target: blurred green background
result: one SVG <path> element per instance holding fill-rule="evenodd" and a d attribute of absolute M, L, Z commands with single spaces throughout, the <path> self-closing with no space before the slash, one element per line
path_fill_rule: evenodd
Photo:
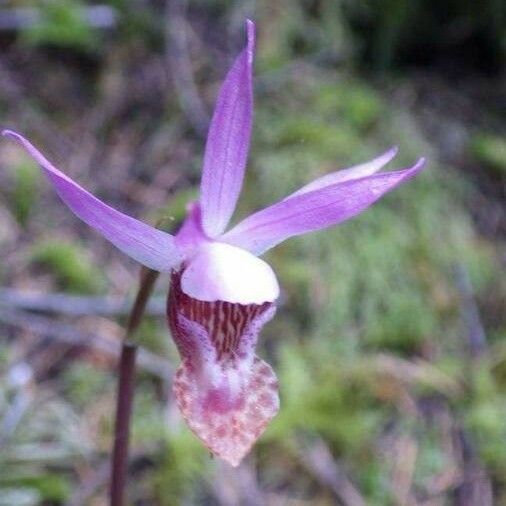
<path fill-rule="evenodd" d="M 423 154 L 429 159 L 428 170 L 367 212 L 340 227 L 288 241 L 267 255 L 283 287 L 277 316 L 263 331 L 258 353 L 274 366 L 280 380 L 282 409 L 246 461 L 236 471 L 212 459 L 181 420 L 170 393 L 170 377 L 179 360 L 166 328 L 163 308 L 169 279 L 161 277 L 139 336 L 143 346 L 137 380 L 128 504 L 149 505 L 506 505 L 506 308 L 504 183 L 506 171 L 505 3 L 499 0 L 469 1 L 439 0 L 307 0 L 209 1 L 111 0 L 106 2 L 14 0 L 0 3 L 0 125 L 22 131 L 67 173 L 112 205 L 153 223 L 164 217 L 174 232 L 198 186 L 206 129 L 219 83 L 244 41 L 244 18 L 257 21 L 258 53 L 255 74 L 255 126 L 246 184 L 235 219 L 282 197 L 318 175 L 368 159 L 396 144 L 401 150 L 391 167 L 404 167 Z M 0 142 L 0 378 L 0 502 L 2 506 L 105 504 L 116 384 L 115 354 L 140 269 L 73 217 L 58 201 L 31 161 L 12 142 Z"/>

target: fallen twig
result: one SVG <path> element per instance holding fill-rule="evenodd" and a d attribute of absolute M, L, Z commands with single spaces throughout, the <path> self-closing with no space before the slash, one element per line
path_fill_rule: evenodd
<path fill-rule="evenodd" d="M 491 481 L 482 463 L 475 445 L 473 435 L 462 427 L 460 423 L 456 423 L 454 431 L 455 444 L 460 450 L 462 465 L 462 481 L 455 491 L 455 504 L 459 506 L 491 506 L 494 502 Z M 470 388 L 469 395 L 472 399 L 474 394 L 475 380 L 475 366 L 481 362 L 487 350 L 486 334 L 479 313 L 468 272 L 461 263 L 455 266 L 455 278 L 460 297 L 460 310 L 465 332 L 465 341 L 468 360 L 468 366 L 467 371 Z"/>
<path fill-rule="evenodd" d="M 121 343 L 117 341 L 105 338 L 95 334 L 81 331 L 68 324 L 56 321 L 53 319 L 45 316 L 37 315 L 18 310 L 10 309 L 0 306 L 0 321 L 4 324 L 27 329 L 39 335 L 58 340 L 66 344 L 87 347 L 98 350 L 114 358 L 119 358 Z M 140 347 L 138 355 L 138 365 L 143 369 L 161 378 L 165 381 L 170 381 L 172 374 L 171 366 L 166 360 L 161 357 L 150 352 L 144 348 Z"/>
<path fill-rule="evenodd" d="M 29 311 L 33 311 L 62 314 L 74 316 L 90 315 L 113 316 L 130 314 L 129 313 L 134 300 L 115 297 L 85 296 L 62 293 L 30 293 L 8 288 L 0 288 L 0 305 Z M 147 303 L 146 314 L 154 316 L 161 316 L 166 314 L 166 297 L 154 297 Z"/>
<path fill-rule="evenodd" d="M 486 350 L 487 345 L 486 340 L 486 334 L 480 316 L 477 304 L 474 295 L 468 272 L 462 264 L 459 264 L 454 268 L 456 285 L 460 296 L 460 307 L 461 317 L 463 321 L 467 335 L 467 341 L 469 353 L 473 359 L 482 355 Z"/>
<path fill-rule="evenodd" d="M 264 496 L 258 485 L 255 470 L 251 463 L 251 457 L 237 468 L 231 468 L 220 463 L 217 463 L 217 471 L 211 482 L 212 489 L 215 496 L 219 503 L 223 506 L 234 506 L 239 504 L 245 506 L 263 506 L 266 502 Z"/>
<path fill-rule="evenodd" d="M 99 464 L 91 475 L 79 486 L 66 504 L 68 506 L 83 506 L 89 503 L 89 499 L 108 483 L 110 475 L 110 461 L 107 459 Z"/>
<path fill-rule="evenodd" d="M 319 482 L 330 489 L 341 502 L 346 506 L 366 506 L 366 502 L 356 487 L 353 485 L 344 472 L 335 461 L 326 443 L 321 438 L 317 438 L 311 441 L 300 441 L 300 460 Z"/>
<path fill-rule="evenodd" d="M 403 506 L 415 505 L 416 502 L 411 491 L 412 487 L 418 452 L 418 444 L 415 438 L 405 434 L 397 439 L 394 450 L 392 475 L 391 480 L 392 488 L 392 492 L 398 505 Z"/>

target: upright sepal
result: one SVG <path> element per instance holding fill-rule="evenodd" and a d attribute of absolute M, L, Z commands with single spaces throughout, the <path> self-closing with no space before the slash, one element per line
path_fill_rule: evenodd
<path fill-rule="evenodd" d="M 174 241 L 174 237 L 169 234 L 143 223 L 116 210 L 104 203 L 80 186 L 50 163 L 26 138 L 12 131 L 6 130 L 1 133 L 19 142 L 39 165 L 64 203 L 81 219 L 96 230 L 117 247 L 132 258 L 152 269 L 160 271 L 168 271 L 182 260 Z"/>
<path fill-rule="evenodd" d="M 238 465 L 279 409 L 278 384 L 277 379 L 271 367 L 254 354 L 259 332 L 265 323 L 274 316 L 275 306 L 271 303 L 245 305 L 221 301 L 208 302 L 192 298 L 182 291 L 179 271 L 172 274 L 171 290 L 168 301 L 168 319 L 172 334 L 182 358 L 182 363 L 177 372 L 174 384 L 174 392 L 179 407 L 190 428 L 212 453 L 234 466 Z"/>
<path fill-rule="evenodd" d="M 205 233 L 211 237 L 216 237 L 224 231 L 234 211 L 242 185 L 249 147 L 252 126 L 253 102 L 252 70 L 254 57 L 255 29 L 253 22 L 248 20 L 246 25 L 247 33 L 247 45 L 235 61 L 227 75 L 219 93 L 208 135 L 205 152 L 201 186 L 202 225 Z"/>

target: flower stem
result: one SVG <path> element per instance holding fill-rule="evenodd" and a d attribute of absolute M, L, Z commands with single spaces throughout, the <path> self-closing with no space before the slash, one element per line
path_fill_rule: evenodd
<path fill-rule="evenodd" d="M 115 436 L 112 459 L 112 469 L 110 494 L 111 506 L 122 506 L 124 503 L 124 493 L 128 464 L 128 451 L 130 422 L 134 390 L 135 363 L 137 347 L 134 343 L 124 342 L 122 348 L 119 366 L 119 372 L 116 414 Z"/>
<path fill-rule="evenodd" d="M 138 292 L 129 317 L 120 357 L 119 367 L 118 388 L 116 409 L 115 434 L 112 458 L 110 493 L 110 506 L 124 506 L 124 493 L 128 468 L 128 453 L 130 425 L 134 392 L 135 366 L 137 347 L 132 338 L 140 323 L 148 300 L 159 273 L 151 270 L 143 269 L 141 273 L 141 278 Z"/>

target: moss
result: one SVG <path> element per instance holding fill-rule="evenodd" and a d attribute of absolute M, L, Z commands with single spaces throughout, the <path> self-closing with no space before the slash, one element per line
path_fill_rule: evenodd
<path fill-rule="evenodd" d="M 59 47 L 90 51 L 99 49 L 99 33 L 90 26 L 85 18 L 85 4 L 78 0 L 48 0 L 42 3 L 40 11 L 41 17 L 41 22 L 28 27 L 24 29 L 21 35 L 21 41 L 28 45 L 50 45 Z"/>
<path fill-rule="evenodd" d="M 34 208 L 36 207 L 38 200 L 38 185 L 40 178 L 40 171 L 33 163 L 22 163 L 17 166 L 14 171 L 12 177 L 13 180 L 8 193 L 8 198 L 11 210 L 19 224 L 24 227 L 26 226 Z"/>
<path fill-rule="evenodd" d="M 491 134 L 483 133 L 478 133 L 472 139 L 470 145 L 471 152 L 478 162 L 482 163 L 487 167 L 497 172 L 498 175 L 504 176 L 506 172 L 506 140 L 502 137 Z"/>
<path fill-rule="evenodd" d="M 112 379 L 108 373 L 99 369 L 95 366 L 85 363 L 76 363 L 74 366 L 65 371 L 63 378 L 64 391 L 67 398 L 77 407 L 82 408 L 93 401 L 97 396 L 104 391 Z"/>
<path fill-rule="evenodd" d="M 39 474 L 31 476 L 19 477 L 12 476 L 4 482 L 4 488 L 0 488 L 0 496 L 7 497 L 9 485 L 13 487 L 12 490 L 20 492 L 24 490 L 27 496 L 37 498 L 35 502 L 27 502 L 26 504 L 54 503 L 58 504 L 63 503 L 70 498 L 71 490 L 71 485 L 70 478 L 65 476 L 47 473 L 49 474 Z M 14 502 L 3 503 L 0 497 L 0 505 L 15 504 L 25 504 L 22 501 L 18 502 L 13 498 L 10 500 Z"/>
<path fill-rule="evenodd" d="M 31 255 L 31 259 L 32 263 L 39 265 L 48 270 L 55 278 L 60 285 L 62 289 L 78 293 L 98 293 L 103 286 L 103 274 L 89 262 L 85 248 L 79 244 L 58 240 L 53 240 L 49 241 L 43 241 L 37 244 L 32 248 Z"/>
<path fill-rule="evenodd" d="M 182 504 L 183 498 L 189 499 L 197 497 L 201 491 L 198 486 L 206 476 L 207 472 L 206 467 L 209 457 L 196 437 L 185 428 L 180 430 L 172 431 L 170 435 L 161 446 L 159 465 L 152 479 L 156 503 L 165 506 Z"/>

